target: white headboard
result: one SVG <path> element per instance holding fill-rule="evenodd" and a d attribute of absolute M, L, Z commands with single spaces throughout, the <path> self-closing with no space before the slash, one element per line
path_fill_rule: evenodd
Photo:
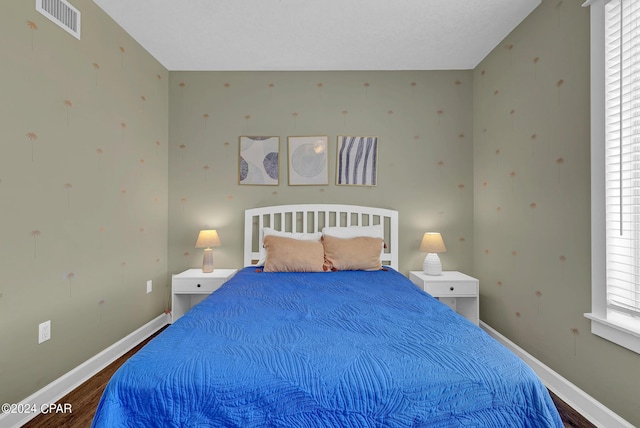
<path fill-rule="evenodd" d="M 277 230 L 291 232 L 320 232 L 324 226 L 364 226 L 382 224 L 384 231 L 384 239 L 387 247 L 382 256 L 382 263 L 398 270 L 398 212 L 394 210 L 381 208 L 350 205 L 328 204 L 298 204 L 263 207 L 245 210 L 244 261 L 244 266 L 253 265 L 258 259 L 262 231 L 265 226 L 271 227 Z"/>

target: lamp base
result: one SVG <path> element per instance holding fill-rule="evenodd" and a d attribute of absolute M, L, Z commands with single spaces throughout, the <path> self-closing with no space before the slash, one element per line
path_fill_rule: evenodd
<path fill-rule="evenodd" d="M 428 253 L 424 260 L 423 265 L 423 273 L 430 275 L 442 275 L 442 266 L 439 257 L 436 253 Z"/>
<path fill-rule="evenodd" d="M 202 272 L 205 273 L 210 273 L 214 271 L 213 258 L 213 253 L 211 248 L 206 248 L 204 251 L 203 255 L 203 259 Z"/>

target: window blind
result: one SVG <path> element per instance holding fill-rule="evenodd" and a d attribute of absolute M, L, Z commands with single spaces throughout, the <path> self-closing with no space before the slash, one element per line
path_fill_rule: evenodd
<path fill-rule="evenodd" d="M 606 46 L 605 50 L 606 68 L 606 179 L 607 303 L 610 309 L 640 317 L 640 24 L 640 0 L 612 0 L 605 5 L 606 27 Z"/>

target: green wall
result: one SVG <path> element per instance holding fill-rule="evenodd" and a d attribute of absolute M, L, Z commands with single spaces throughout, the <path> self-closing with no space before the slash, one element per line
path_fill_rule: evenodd
<path fill-rule="evenodd" d="M 76 39 L 35 11 L 34 1 L 5 0 L 0 20 L 0 198 L 0 402 L 17 403 L 162 313 L 168 305 L 167 285 L 168 72 L 90 0 L 72 1 L 82 13 L 82 40 Z M 38 345 L 38 324 L 51 319 L 52 339 Z M 154 280 L 154 292 L 146 294 L 147 279 Z"/>
<path fill-rule="evenodd" d="M 461 270 L 481 278 L 481 318 L 627 420 L 640 426 L 636 409 L 640 356 L 592 335 L 583 313 L 590 311 L 589 210 L 589 13 L 576 2 L 546 0 L 473 71 L 359 72 L 168 72 L 89 0 L 72 2 L 83 13 L 82 41 L 77 41 L 36 12 L 31 1 L 10 0 L 0 17 L 0 53 L 5 60 L 0 69 L 0 217 L 0 401 L 16 403 L 152 319 L 169 306 L 169 275 L 201 264 L 202 252 L 194 247 L 199 228 L 217 227 L 224 246 L 213 249 L 218 267 L 241 267 L 243 210 L 250 207 L 292 203 L 348 203 L 396 208 L 400 211 L 400 270 L 420 269 L 424 254 L 417 251 L 423 231 L 441 231 L 450 251 L 441 255 L 444 268 Z M 343 135 L 377 135 L 380 141 L 378 187 L 335 186 L 336 137 Z M 287 136 L 328 135 L 330 144 L 329 186 L 288 186 L 287 181 Z M 242 135 L 280 136 L 280 184 L 276 186 L 238 186 L 238 137 Z M 52 320 L 52 340 L 37 345 L 37 324 Z M 145 295 L 145 280 L 154 279 L 154 292 Z"/>
<path fill-rule="evenodd" d="M 590 245 L 590 85 L 589 9 L 580 7 L 580 2 L 545 1 L 474 70 L 474 229 L 473 272 L 481 281 L 481 316 L 483 320 L 634 425 L 640 426 L 640 414 L 637 409 L 640 380 L 640 356 L 591 334 L 589 321 L 582 315 L 591 309 Z"/>
<path fill-rule="evenodd" d="M 202 251 L 193 247 L 200 228 L 210 227 L 218 230 L 223 245 L 214 249 L 214 263 L 220 267 L 241 267 L 242 256 L 244 209 L 266 205 L 298 203 L 340 203 L 378 206 L 397 209 L 400 213 L 400 268 L 405 274 L 411 269 L 421 269 L 425 254 L 418 251 L 423 232 L 440 230 L 449 250 L 441 256 L 444 269 L 471 270 L 473 191 L 472 142 L 472 71 L 367 72 L 172 72 L 170 78 L 169 220 L 169 271 L 173 273 L 201 265 Z M 336 186 L 335 181 L 337 135 L 374 135 L 379 137 L 379 162 L 378 185 L 374 187 Z M 288 186 L 287 136 L 326 135 L 329 139 L 329 186 Z M 238 185 L 239 136 L 280 136 L 280 184 L 276 186 Z"/>

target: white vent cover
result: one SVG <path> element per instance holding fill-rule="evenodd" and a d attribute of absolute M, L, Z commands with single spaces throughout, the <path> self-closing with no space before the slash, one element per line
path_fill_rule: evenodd
<path fill-rule="evenodd" d="M 48 18 L 69 33 L 78 39 L 80 39 L 80 31 L 81 15 L 79 11 L 65 0 L 36 0 L 36 10 Z"/>

